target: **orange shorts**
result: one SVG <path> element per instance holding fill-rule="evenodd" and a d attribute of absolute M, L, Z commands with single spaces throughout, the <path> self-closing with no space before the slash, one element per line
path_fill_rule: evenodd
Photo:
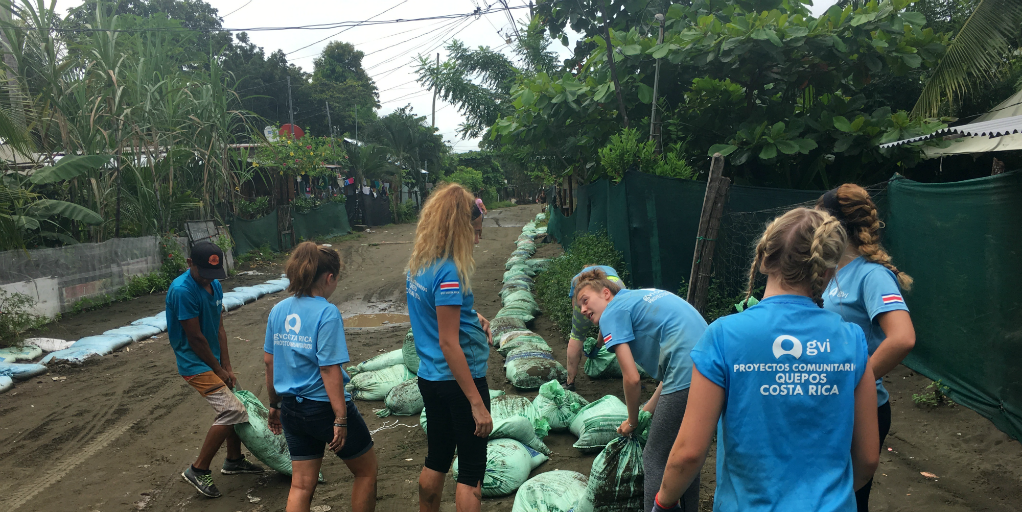
<path fill-rule="evenodd" d="M 249 422 L 248 415 L 245 407 L 242 403 L 219 377 L 212 371 L 190 376 L 184 376 L 184 379 L 208 401 L 217 413 L 214 425 L 232 425 Z"/>

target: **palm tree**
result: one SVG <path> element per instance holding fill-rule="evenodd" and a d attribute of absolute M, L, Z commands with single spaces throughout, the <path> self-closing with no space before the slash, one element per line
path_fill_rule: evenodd
<path fill-rule="evenodd" d="M 979 0 L 978 5 L 958 33 L 926 84 L 912 112 L 913 117 L 937 117 L 944 100 L 955 101 L 968 92 L 976 81 L 991 81 L 993 72 L 1001 66 L 1010 52 L 1020 48 L 1021 26 L 1021 2 L 1017 0 Z"/>

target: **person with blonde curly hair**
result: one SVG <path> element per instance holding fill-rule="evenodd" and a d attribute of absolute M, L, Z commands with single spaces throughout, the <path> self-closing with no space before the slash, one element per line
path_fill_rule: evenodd
<path fill-rule="evenodd" d="M 841 315 L 845 320 L 860 325 L 866 336 L 870 356 L 869 363 L 876 378 L 879 432 L 879 447 L 883 445 L 891 426 L 892 416 L 888 393 L 883 384 L 883 377 L 899 365 L 915 346 L 916 336 L 912 321 L 901 290 L 910 290 L 914 279 L 898 269 L 880 242 L 882 223 L 878 216 L 877 209 L 868 192 L 856 184 L 844 184 L 824 194 L 817 202 L 817 208 L 828 212 L 839 220 L 848 235 L 848 242 L 839 263 L 835 279 L 824 292 L 824 307 Z M 857 493 L 857 510 L 866 512 L 872 484 L 870 479 Z"/>
<path fill-rule="evenodd" d="M 711 324 L 690 354 L 694 366 L 689 401 L 657 494 L 653 511 L 677 510 L 683 492 L 698 475 L 717 431 L 715 510 L 719 512 L 797 510 L 852 512 L 857 507 L 854 492 L 872 476 L 879 459 L 874 383 L 864 331 L 822 307 L 822 297 L 846 247 L 846 235 L 838 220 L 822 211 L 799 207 L 771 221 L 758 243 L 750 270 L 749 298 L 760 273 L 768 277 L 762 302 L 738 314 L 721 317 Z"/>
<path fill-rule="evenodd" d="M 481 487 L 486 467 L 486 442 L 493 425 L 486 376 L 491 336 L 488 321 L 473 309 L 474 303 L 471 281 L 475 268 L 474 258 L 473 195 L 459 184 L 446 184 L 433 191 L 422 209 L 416 231 L 414 246 L 407 268 L 407 303 L 420 365 L 417 374 L 426 416 L 428 453 L 419 480 L 419 504 L 421 512 L 439 511 L 445 476 L 458 450 L 459 470 L 455 498 L 457 512 L 477 512 L 481 505 Z"/>

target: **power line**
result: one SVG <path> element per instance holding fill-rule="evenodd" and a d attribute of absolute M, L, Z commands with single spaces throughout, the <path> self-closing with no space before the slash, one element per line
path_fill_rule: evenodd
<path fill-rule="evenodd" d="M 382 40 L 395 37 L 419 30 L 425 27 L 418 27 L 412 29 L 399 32 L 386 36 L 363 42 L 352 44 L 357 48 L 368 44 L 378 42 Z M 292 61 L 318 56 L 322 53 L 320 52 L 293 58 Z M 449 21 L 446 19 L 434 24 L 427 25 L 427 27 L 432 27 L 443 24 Z"/>
<path fill-rule="evenodd" d="M 409 0 L 402 0 L 401 2 L 375 15 L 361 23 L 344 29 L 332 35 L 287 53 L 285 54 L 286 56 L 301 50 L 320 43 L 361 25 L 374 19 L 375 18 L 388 12 L 407 2 Z"/>
<path fill-rule="evenodd" d="M 250 0 L 240 7 L 221 17 L 222 19 L 227 17 L 235 13 L 251 4 L 253 0 Z"/>

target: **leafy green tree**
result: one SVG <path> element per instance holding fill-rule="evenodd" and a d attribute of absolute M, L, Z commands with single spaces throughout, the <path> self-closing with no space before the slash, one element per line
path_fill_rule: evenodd
<path fill-rule="evenodd" d="M 460 184 L 472 193 L 477 194 L 484 188 L 483 177 L 481 172 L 471 168 L 459 166 L 456 170 L 443 178 L 444 181 Z"/>
<path fill-rule="evenodd" d="M 339 133 L 350 131 L 355 127 L 355 107 L 369 111 L 380 108 L 378 88 L 362 67 L 363 52 L 357 51 L 352 44 L 333 40 L 324 49 L 321 54 L 314 62 L 314 70 L 312 74 L 310 84 L 315 99 L 321 103 L 328 102 L 332 107 L 332 121 L 339 129 Z"/>

